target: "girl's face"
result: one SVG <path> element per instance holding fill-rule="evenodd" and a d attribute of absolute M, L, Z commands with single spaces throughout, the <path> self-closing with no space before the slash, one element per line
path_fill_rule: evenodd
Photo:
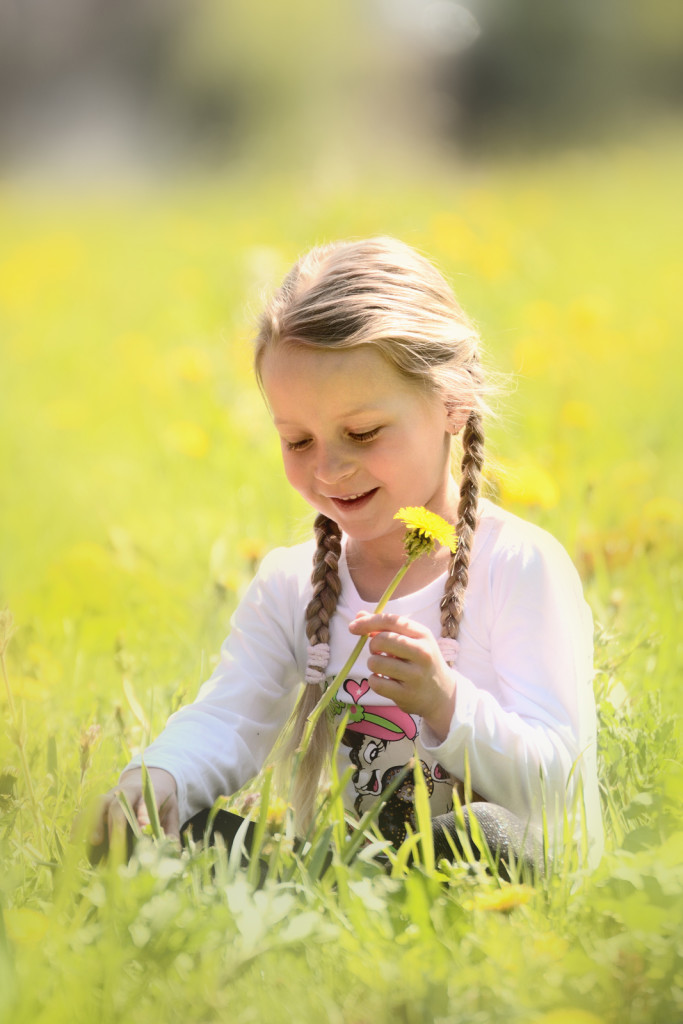
<path fill-rule="evenodd" d="M 280 345 L 265 351 L 261 367 L 262 385 L 281 439 L 285 472 L 290 483 L 313 508 L 336 521 L 344 532 L 358 542 L 398 539 L 402 546 L 404 527 L 392 518 L 402 506 L 422 506 L 451 519 L 457 506 L 458 495 L 450 475 L 450 418 L 443 401 L 436 396 L 425 396 L 419 388 L 405 379 L 370 345 L 348 350 L 326 350 Z"/>

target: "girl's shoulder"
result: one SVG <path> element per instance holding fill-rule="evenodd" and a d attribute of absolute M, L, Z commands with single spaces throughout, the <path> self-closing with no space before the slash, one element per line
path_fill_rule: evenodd
<path fill-rule="evenodd" d="M 273 549 L 264 556 L 253 578 L 241 593 L 233 622 L 238 624 L 253 616 L 276 623 L 287 632 L 295 629 L 311 596 L 312 588 L 311 579 L 312 561 L 315 548 L 314 541 L 288 547 L 280 547 Z"/>
<path fill-rule="evenodd" d="M 478 524 L 473 547 L 472 564 L 487 562 L 493 567 L 522 569 L 536 567 L 577 578 L 578 574 L 566 550 L 557 538 L 543 528 L 520 517 L 484 498 L 480 503 Z"/>
<path fill-rule="evenodd" d="M 263 582 L 280 580 L 294 585 L 299 589 L 310 580 L 315 549 L 315 540 L 311 540 L 291 546 L 276 547 L 267 553 L 263 558 L 257 571 L 256 578 Z"/>

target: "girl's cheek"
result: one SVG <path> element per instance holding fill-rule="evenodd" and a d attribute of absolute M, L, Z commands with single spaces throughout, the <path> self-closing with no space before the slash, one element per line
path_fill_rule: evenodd
<path fill-rule="evenodd" d="M 298 490 L 299 490 L 302 482 L 300 468 L 296 466 L 296 465 L 287 453 L 283 453 L 283 465 L 287 479 L 291 486 Z"/>

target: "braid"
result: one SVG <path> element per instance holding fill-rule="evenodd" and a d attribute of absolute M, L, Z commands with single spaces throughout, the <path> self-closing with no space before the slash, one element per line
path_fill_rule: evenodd
<path fill-rule="evenodd" d="M 329 623 L 335 611 L 341 590 L 341 584 L 338 572 L 338 565 L 341 552 L 341 531 L 335 522 L 322 514 L 315 518 L 314 528 L 317 544 L 314 560 L 312 579 L 314 591 L 306 611 L 306 633 L 311 644 L 322 643 L 329 643 Z"/>
<path fill-rule="evenodd" d="M 324 692 L 323 682 L 329 656 L 330 621 L 336 609 L 341 590 L 338 567 L 341 550 L 341 532 L 336 522 L 319 513 L 313 525 L 317 543 L 314 556 L 312 577 L 313 595 L 306 609 L 306 632 L 310 643 L 306 676 L 307 680 L 292 716 L 288 729 L 289 735 L 284 748 L 284 759 L 288 762 L 300 746 L 308 717 Z M 331 753 L 332 739 L 328 716 L 324 714 L 317 723 L 294 780 L 293 801 L 297 818 L 301 827 L 306 828 L 311 820 L 323 768 Z M 291 776 L 287 777 L 287 769 L 282 765 L 282 782 L 292 783 Z"/>
<path fill-rule="evenodd" d="M 477 520 L 477 507 L 484 454 L 484 437 L 482 416 L 474 409 L 469 416 L 463 432 L 463 453 L 461 467 L 460 497 L 456 529 L 458 544 L 456 552 L 452 559 L 441 607 L 442 636 L 457 639 L 464 606 L 464 597 L 468 582 L 471 551 Z"/>

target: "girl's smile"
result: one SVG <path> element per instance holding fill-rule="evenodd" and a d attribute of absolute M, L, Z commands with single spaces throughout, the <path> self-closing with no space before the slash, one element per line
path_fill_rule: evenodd
<path fill-rule="evenodd" d="M 422 505 L 447 518 L 453 518 L 458 498 L 449 470 L 450 443 L 449 416 L 445 403 L 404 378 L 370 345 L 347 350 L 317 349 L 285 344 L 266 350 L 261 367 L 262 385 L 281 439 L 284 467 L 289 482 L 313 508 L 336 521 L 357 546 L 369 544 L 376 560 L 402 558 L 403 526 L 392 519 L 401 506 Z"/>

